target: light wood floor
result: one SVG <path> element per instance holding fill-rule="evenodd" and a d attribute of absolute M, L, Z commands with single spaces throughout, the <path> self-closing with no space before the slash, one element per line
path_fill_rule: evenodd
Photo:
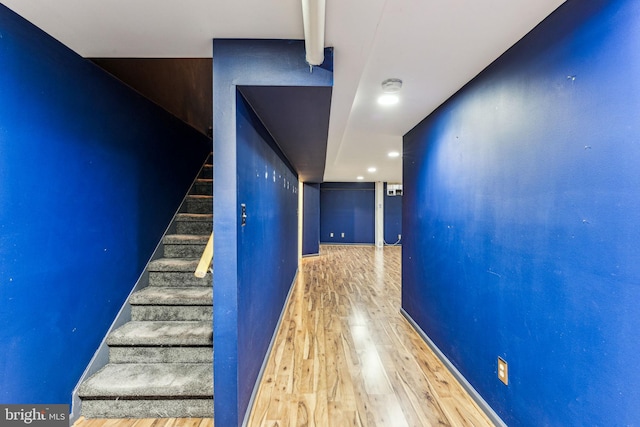
<path fill-rule="evenodd" d="M 304 260 L 263 377 L 248 425 L 252 427 L 329 426 L 485 426 L 493 425 L 411 327 L 400 313 L 401 247 L 387 247 L 382 249 L 366 246 L 321 246 L 321 256 Z M 81 427 L 212 427 L 212 419 L 102 420 L 80 420 L 74 426 Z"/>
<path fill-rule="evenodd" d="M 376 248 L 365 246 L 322 246 L 320 257 L 305 259 L 259 390 L 249 425 L 253 427 L 276 426 L 433 426 L 438 425 L 461 426 L 487 426 L 492 424 L 412 328 L 400 313 L 401 247 Z"/>

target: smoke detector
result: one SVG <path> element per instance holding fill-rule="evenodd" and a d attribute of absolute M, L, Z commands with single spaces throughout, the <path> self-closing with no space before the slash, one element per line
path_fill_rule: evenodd
<path fill-rule="evenodd" d="M 382 89 L 384 93 L 395 93 L 399 92 L 402 87 L 402 80 L 395 78 L 391 78 L 384 80 L 382 83 Z"/>

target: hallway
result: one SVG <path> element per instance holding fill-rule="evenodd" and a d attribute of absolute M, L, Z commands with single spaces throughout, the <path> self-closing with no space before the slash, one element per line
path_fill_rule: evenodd
<path fill-rule="evenodd" d="M 400 313 L 401 247 L 377 249 L 372 246 L 336 246 L 322 245 L 320 256 L 304 259 L 263 377 L 248 425 L 252 427 L 284 426 L 342 426 L 416 427 L 442 425 L 451 426 L 492 426 L 490 421 L 432 352 Z M 125 427 L 142 426 L 167 427 L 192 426 L 211 427 L 211 420 L 198 419 L 92 420 L 80 419 L 75 427 Z"/>
<path fill-rule="evenodd" d="M 483 426 L 492 424 L 412 328 L 400 313 L 401 247 L 387 247 L 381 250 L 370 246 L 321 246 L 321 256 L 304 260 L 257 395 L 249 426 L 427 426 L 440 425 L 463 426 Z"/>

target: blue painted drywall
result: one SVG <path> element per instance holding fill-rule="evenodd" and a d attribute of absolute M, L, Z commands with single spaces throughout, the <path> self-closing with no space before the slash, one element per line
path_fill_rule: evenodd
<path fill-rule="evenodd" d="M 210 140 L 125 86 L 91 63 L 83 59 L 0 4 L 0 402 L 5 403 L 70 403 L 73 389 L 142 270 L 210 149 Z"/>
<path fill-rule="evenodd" d="M 302 252 L 302 256 L 319 254 L 320 248 L 319 246 L 320 242 L 320 184 L 307 184 L 305 183 L 303 187 L 303 223 Z"/>
<path fill-rule="evenodd" d="M 398 239 L 398 235 L 402 235 L 402 196 L 388 196 L 386 191 L 387 185 L 385 182 L 384 189 L 384 238 L 385 244 L 391 245 L 396 244 L 400 244 L 402 243 L 401 239 Z"/>
<path fill-rule="evenodd" d="M 238 224 L 238 265 L 240 273 L 238 279 L 238 317 L 243 320 L 238 327 L 238 347 L 242 350 L 245 362 L 238 366 L 240 406 L 247 407 L 263 359 L 252 355 L 265 355 L 291 285 L 297 271 L 298 195 L 298 178 L 272 148 L 269 134 L 243 98 L 238 93 L 236 118 L 237 122 L 237 148 L 238 202 L 246 206 L 246 225 Z"/>
<path fill-rule="evenodd" d="M 640 419 L 640 367 L 637 362 L 640 346 L 637 331 L 640 326 L 640 264 L 637 257 L 640 238 L 640 79 L 640 3 L 633 0 L 568 1 L 533 31 L 404 137 L 404 182 L 403 230 L 410 230 L 403 237 L 403 307 L 509 426 L 572 425 L 636 425 Z M 496 358 L 500 355 L 509 363 L 509 387 L 497 381 Z"/>
<path fill-rule="evenodd" d="M 374 244 L 375 238 L 375 183 L 323 183 L 320 187 L 320 239 L 322 243 L 351 244 Z"/>
<path fill-rule="evenodd" d="M 331 86 L 333 82 L 331 67 L 315 67 L 312 74 L 304 59 L 304 42 L 280 40 L 233 40 L 217 39 L 213 41 L 214 135 L 214 256 L 213 263 L 214 303 L 214 410 L 215 424 L 223 426 L 241 425 L 247 409 L 250 395 L 249 385 L 254 385 L 257 376 L 243 377 L 246 373 L 253 373 L 266 357 L 266 348 L 256 349 L 250 346 L 251 340 L 259 335 L 270 339 L 274 331 L 264 328 L 272 320 L 259 318 L 266 307 L 258 301 L 263 295 L 268 297 L 268 317 L 284 308 L 277 298 L 271 300 L 268 294 L 292 283 L 277 283 L 270 278 L 283 277 L 273 270 L 260 271 L 260 277 L 256 277 L 248 265 L 266 263 L 262 258 L 274 258 L 268 262 L 279 260 L 280 253 L 269 250 L 251 255 L 246 260 L 240 246 L 257 244 L 259 248 L 265 240 L 274 245 L 289 245 L 297 249 L 297 238 L 286 242 L 287 236 L 280 236 L 278 230 L 259 226 L 263 233 L 240 236 L 240 204 L 244 203 L 249 207 L 260 203 L 255 199 L 241 200 L 239 191 L 245 185 L 242 181 L 255 178 L 238 174 L 245 156 L 251 154 L 251 147 L 241 152 L 237 141 L 238 111 L 236 104 L 237 86 Z M 254 220 L 275 221 L 285 208 L 282 201 L 274 198 Z M 290 265 L 297 263 L 297 250 L 294 259 L 284 259 L 282 267 L 287 272 Z M 325 48 L 325 58 L 331 59 L 333 51 Z M 243 286 L 251 286 L 253 290 L 244 290 Z"/>

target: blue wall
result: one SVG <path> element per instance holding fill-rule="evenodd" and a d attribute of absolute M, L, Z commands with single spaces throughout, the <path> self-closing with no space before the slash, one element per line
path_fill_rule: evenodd
<path fill-rule="evenodd" d="M 298 179 L 273 149 L 273 141 L 244 99 L 238 93 L 237 108 L 238 202 L 246 206 L 246 225 L 238 224 L 238 264 L 240 272 L 238 282 L 238 315 L 243 321 L 239 324 L 238 347 L 243 363 L 238 365 L 240 400 L 241 408 L 247 406 L 263 360 L 253 355 L 265 355 L 291 285 L 297 271 L 298 207 Z"/>
<path fill-rule="evenodd" d="M 403 307 L 508 425 L 635 425 L 640 419 L 640 368 L 637 362 L 640 346 L 637 331 L 640 326 L 640 264 L 637 257 L 640 238 L 640 56 L 640 3 L 634 0 L 590 1 L 569 0 L 532 32 L 404 137 L 404 230 L 412 230 L 403 237 Z M 507 387 L 497 380 L 496 359 L 499 355 L 509 363 L 510 383 Z"/>
<path fill-rule="evenodd" d="M 320 189 L 321 193 L 320 198 L 321 211 L 320 216 L 320 239 L 322 243 L 358 244 L 374 244 L 375 240 L 375 183 L 322 183 Z"/>
<path fill-rule="evenodd" d="M 398 239 L 398 235 L 402 235 L 402 196 L 387 196 L 387 185 L 385 182 L 384 189 L 384 239 L 385 243 L 390 245 L 403 243 Z"/>
<path fill-rule="evenodd" d="M 134 285 L 210 148 L 210 140 L 143 98 L 0 4 L 0 195 L 0 401 L 4 403 L 70 403 L 72 391 L 126 297 Z"/>
<path fill-rule="evenodd" d="M 305 184 L 303 190 L 303 225 L 302 248 L 302 255 L 315 255 L 319 254 L 320 234 L 320 184 Z"/>
<path fill-rule="evenodd" d="M 265 145 L 258 140 L 269 142 L 255 122 L 247 119 L 252 113 L 237 102 L 237 86 L 332 86 L 332 68 L 315 67 L 312 74 L 305 60 L 303 41 L 270 40 L 213 40 L 214 132 L 214 253 L 213 266 L 214 298 L 214 410 L 215 424 L 223 426 L 241 425 L 245 415 L 257 372 L 266 356 L 266 346 L 274 332 L 276 321 L 283 308 L 282 292 L 289 291 L 297 264 L 297 236 L 290 238 L 288 220 L 297 228 L 297 218 L 290 220 L 289 196 L 271 189 L 263 196 L 259 194 L 261 187 L 267 185 L 263 174 L 273 174 L 272 166 L 276 171 L 276 182 L 284 186 L 279 175 L 285 176 L 285 170 L 268 152 L 262 151 Z M 253 232 L 243 231 L 240 225 L 240 206 L 243 202 L 248 210 L 247 227 L 252 227 Z M 332 51 L 325 48 L 325 62 L 332 63 Z M 245 170 L 245 162 L 261 170 Z M 297 188 L 292 194 L 297 198 Z M 287 181 L 295 182 L 292 176 Z"/>

